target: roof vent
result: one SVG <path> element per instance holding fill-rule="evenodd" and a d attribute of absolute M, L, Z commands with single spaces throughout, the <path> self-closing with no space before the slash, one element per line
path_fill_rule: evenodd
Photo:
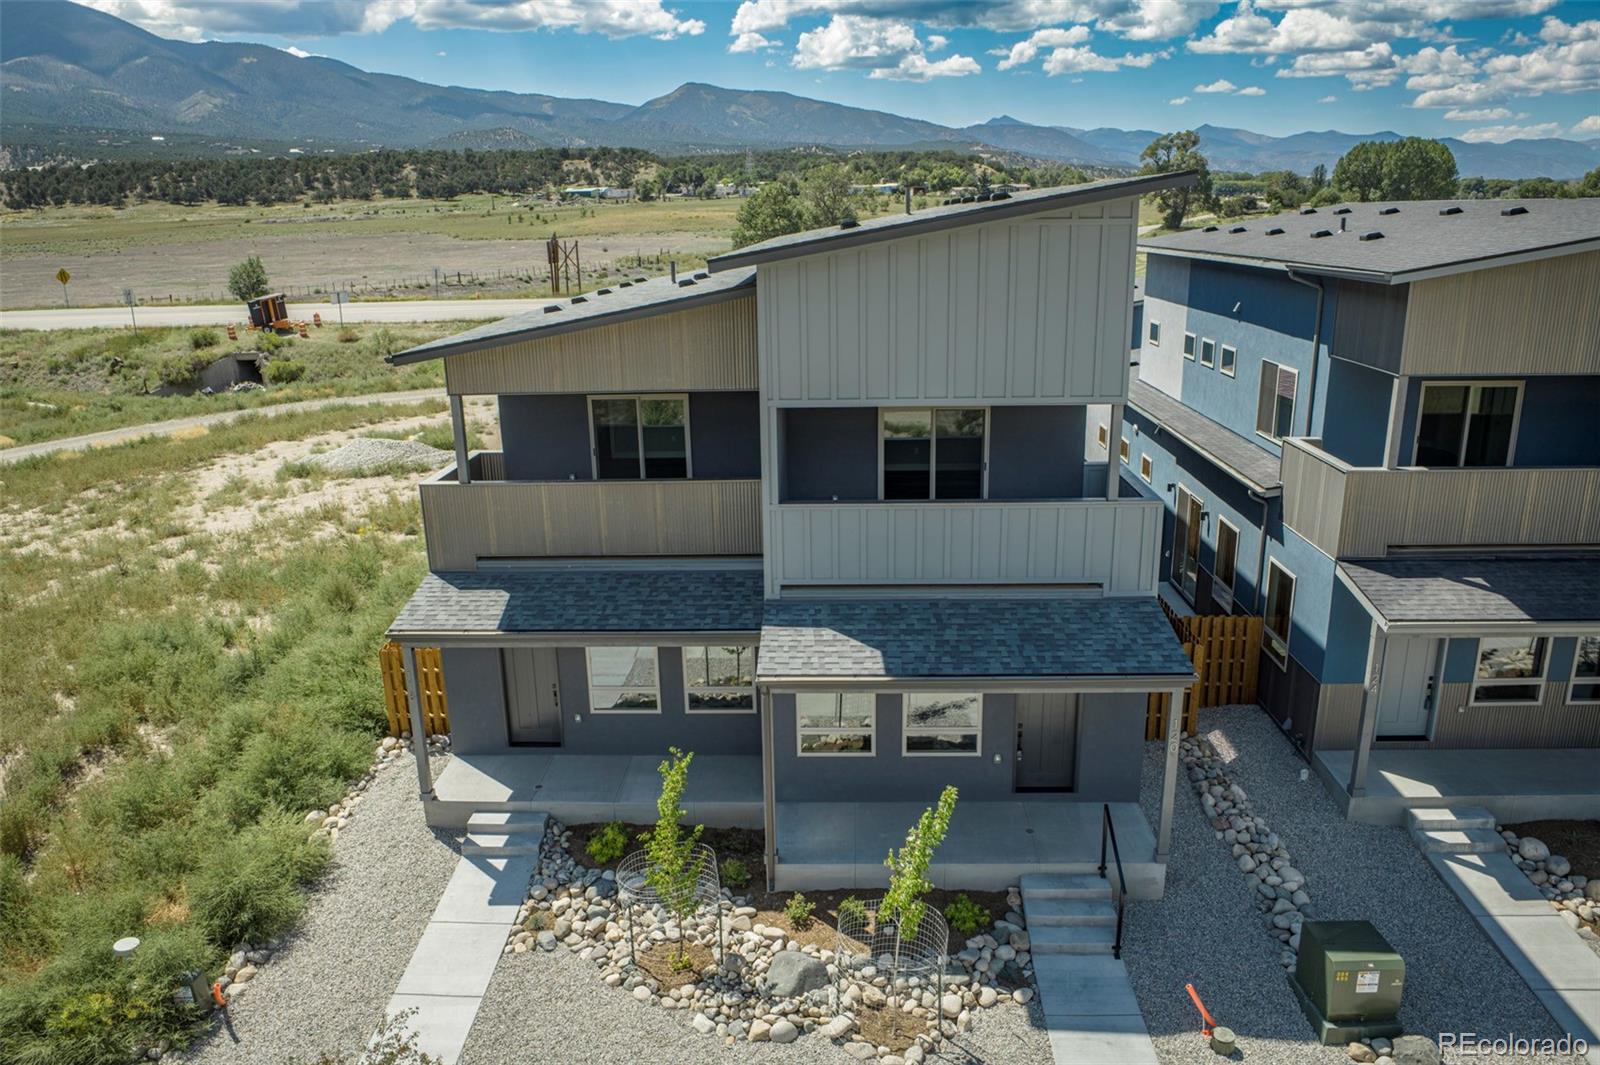
<path fill-rule="evenodd" d="M 544 313 L 551 313 L 558 312 L 562 309 L 560 305 L 556 304 L 545 305 L 543 309 Z"/>
<path fill-rule="evenodd" d="M 1318 213 L 1316 207 L 1302 207 L 1299 212 L 1302 215 L 1309 215 Z"/>
<path fill-rule="evenodd" d="M 1380 231 L 1370 231 L 1360 235 L 1358 239 L 1363 242 L 1384 239 L 1384 234 Z"/>
<path fill-rule="evenodd" d="M 852 229 L 859 226 L 858 220 L 852 217 L 847 217 L 838 224 L 841 229 Z"/>
<path fill-rule="evenodd" d="M 1380 209 L 1378 213 L 1384 216 L 1396 214 L 1400 212 L 1400 208 L 1393 206 L 1389 206 Z"/>
<path fill-rule="evenodd" d="M 990 198 L 995 201 L 1004 200 L 1008 200 L 1011 196 L 1010 192 L 1000 191 L 991 194 Z"/>
<path fill-rule="evenodd" d="M 1280 227 L 1274 227 L 1266 229 L 1265 235 L 1272 236 L 1284 234 L 1284 230 Z"/>
<path fill-rule="evenodd" d="M 1524 206 L 1519 205 L 1505 208 L 1500 211 L 1501 216 L 1514 216 L 1528 214 L 1528 208 Z"/>
<path fill-rule="evenodd" d="M 595 295 L 601 295 L 610 294 L 613 290 L 607 286 L 596 290 Z"/>
<path fill-rule="evenodd" d="M 1336 215 L 1346 215 L 1351 213 L 1351 208 L 1346 206 L 1342 206 L 1337 208 L 1332 212 Z"/>
<path fill-rule="evenodd" d="M 1438 214 L 1441 216 L 1447 216 L 1461 214 L 1464 210 L 1459 206 L 1453 205 L 1439 209 Z"/>
<path fill-rule="evenodd" d="M 708 271 L 701 271 L 693 274 L 693 278 L 696 280 L 708 279 L 709 275 Z"/>
<path fill-rule="evenodd" d="M 643 276 L 639 276 L 632 279 L 636 283 L 641 283 L 646 282 L 647 278 Z"/>
<path fill-rule="evenodd" d="M 685 278 L 679 280 L 677 283 L 679 287 L 688 287 L 693 286 L 695 282 L 693 278 Z"/>
<path fill-rule="evenodd" d="M 1313 239 L 1327 237 L 1332 235 L 1332 230 L 1322 229 L 1312 232 L 1310 235 Z"/>
<path fill-rule="evenodd" d="M 1213 232 L 1217 231 L 1219 227 L 1215 225 L 1209 225 L 1204 228 L 1203 232 Z"/>
<path fill-rule="evenodd" d="M 1237 225 L 1227 230 L 1231 234 L 1237 234 L 1247 232 L 1247 227 L 1241 225 Z"/>
<path fill-rule="evenodd" d="M 575 305 L 585 303 L 587 302 L 587 297 L 579 295 L 572 298 L 570 302 Z"/>
<path fill-rule="evenodd" d="M 624 288 L 627 287 L 631 287 L 632 282 L 625 280 L 620 282 L 618 287 Z"/>
<path fill-rule="evenodd" d="M 994 197 L 992 192 L 985 191 L 976 195 L 975 200 L 978 202 L 988 202 Z"/>

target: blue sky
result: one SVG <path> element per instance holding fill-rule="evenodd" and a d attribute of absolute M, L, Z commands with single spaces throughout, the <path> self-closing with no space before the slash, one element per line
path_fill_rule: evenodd
<path fill-rule="evenodd" d="M 1600 3 L 1545 0 L 1094 0 L 750 0 L 735 2 L 644 0 L 88 0 L 164 36 L 251 41 L 338 58 L 359 67 L 439 83 L 639 103 L 693 80 L 737 88 L 774 89 L 961 126 L 1004 114 L 1040 124 L 1167 129 L 1214 123 L 1279 135 L 1314 128 L 1503 140 L 1523 137 L 1600 138 Z"/>

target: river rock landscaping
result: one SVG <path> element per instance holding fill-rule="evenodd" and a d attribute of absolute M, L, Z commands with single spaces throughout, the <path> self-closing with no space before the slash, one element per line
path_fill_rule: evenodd
<path fill-rule="evenodd" d="M 1590 822 L 1543 822 L 1533 824 L 1497 827 L 1510 857 L 1566 921 L 1591 948 L 1600 954 L 1600 877 L 1586 876 L 1569 857 L 1552 852 L 1551 846 L 1531 832 L 1555 833 L 1591 848 L 1600 843 L 1600 827 Z M 1585 854 L 1577 860 L 1586 863 L 1583 867 L 1592 871 L 1593 855 Z"/>
<path fill-rule="evenodd" d="M 761 898 L 724 890 L 715 910 L 704 909 L 682 926 L 660 907 L 633 905 L 631 915 L 619 896 L 616 868 L 585 867 L 572 856 L 573 830 L 552 820 L 547 829 L 528 897 L 503 951 L 508 955 L 560 951 L 594 966 L 602 983 L 642 1003 L 683 1013 L 688 1027 L 729 1047 L 742 1043 L 788 1044 L 817 1033 L 836 1044 L 850 1057 L 883 1065 L 915 1065 L 936 1052 L 940 1044 L 970 1031 L 979 1012 L 1027 1005 L 1034 997 L 1029 943 L 1017 887 L 1005 893 L 1006 913 L 991 928 L 969 937 L 951 959 L 942 978 L 903 975 L 894 983 L 892 955 L 838 954 L 839 937 L 824 919 L 833 893 L 819 893 L 816 917 L 797 922 L 757 905 Z M 683 944 L 694 963 L 688 971 L 675 972 L 668 959 Z"/>

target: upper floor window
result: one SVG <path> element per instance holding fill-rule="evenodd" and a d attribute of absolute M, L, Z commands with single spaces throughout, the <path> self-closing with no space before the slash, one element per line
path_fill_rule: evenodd
<path fill-rule="evenodd" d="M 881 487 L 884 500 L 979 499 L 984 497 L 985 436 L 987 411 L 981 408 L 907 409 L 891 408 L 881 411 Z"/>
<path fill-rule="evenodd" d="M 1430 467 L 1464 467 L 1505 466 L 1510 464 L 1521 396 L 1521 384 L 1451 383 L 1427 383 L 1422 386 L 1415 450 L 1414 465 Z"/>
<path fill-rule="evenodd" d="M 590 707 L 595 713 L 660 713 L 660 699 L 656 648 L 652 646 L 594 646 L 586 648 L 589 679 Z"/>
<path fill-rule="evenodd" d="M 1537 703 L 1541 697 L 1545 673 L 1547 641 L 1542 637 L 1494 637 L 1480 639 L 1472 699 L 1473 704 L 1518 704 Z"/>
<path fill-rule="evenodd" d="M 1261 365 L 1256 426 L 1257 433 L 1276 441 L 1292 433 L 1294 411 L 1298 377 L 1297 371 L 1269 360 L 1263 360 Z"/>
<path fill-rule="evenodd" d="M 1263 639 L 1264 651 L 1281 667 L 1286 668 L 1292 617 L 1292 609 L 1295 587 L 1295 577 L 1275 559 L 1270 559 L 1268 573 L 1266 607 L 1263 622 Z"/>
<path fill-rule="evenodd" d="M 1146 453 L 1140 455 L 1139 468 L 1139 472 L 1142 479 L 1147 483 L 1151 483 L 1153 474 L 1153 466 L 1150 454 Z"/>
<path fill-rule="evenodd" d="M 749 713 L 755 710 L 755 674 L 757 650 L 753 645 L 736 646 L 686 646 L 682 648 L 687 712 Z"/>
<path fill-rule="evenodd" d="M 1119 450 L 1120 461 L 1124 464 L 1130 463 L 1130 443 L 1128 438 L 1125 436 L 1120 439 Z"/>
<path fill-rule="evenodd" d="M 1160 342 L 1160 324 L 1155 321 L 1150 321 L 1148 328 L 1148 335 L 1149 343 L 1153 346 L 1159 346 Z"/>
<path fill-rule="evenodd" d="M 1192 360 L 1195 358 L 1196 350 L 1196 335 L 1191 333 L 1185 333 L 1183 344 L 1183 354 L 1185 358 Z"/>
<path fill-rule="evenodd" d="M 982 694 L 930 693 L 909 693 L 904 696 L 903 755 L 979 755 L 981 746 Z"/>
<path fill-rule="evenodd" d="M 1207 338 L 1201 340 L 1200 356 L 1199 361 L 1202 366 L 1211 367 L 1215 366 L 1215 342 L 1211 339 Z"/>
<path fill-rule="evenodd" d="M 592 452 L 596 479 L 679 479 L 690 477 L 690 463 L 687 397 L 682 395 L 647 395 L 619 397 L 591 397 L 590 404 L 593 439 Z"/>
<path fill-rule="evenodd" d="M 1235 347 L 1228 345 L 1221 345 L 1219 356 L 1219 370 L 1223 374 L 1232 378 L 1236 375 L 1237 352 Z"/>
<path fill-rule="evenodd" d="M 1217 527 L 1212 588 L 1213 597 L 1219 605 L 1231 612 L 1232 608 L 1238 539 L 1238 528 L 1224 518 L 1219 518 Z"/>
<path fill-rule="evenodd" d="M 1100 423 L 1097 428 L 1096 438 L 1098 446 L 1103 448 L 1108 446 L 1108 426 L 1104 423 Z"/>
<path fill-rule="evenodd" d="M 1573 670 L 1570 682 L 1568 697 L 1568 703 L 1600 703 L 1600 633 L 1577 637 Z"/>

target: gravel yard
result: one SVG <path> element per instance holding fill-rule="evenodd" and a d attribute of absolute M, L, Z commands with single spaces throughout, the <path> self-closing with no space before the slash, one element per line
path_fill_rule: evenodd
<path fill-rule="evenodd" d="M 1345 822 L 1316 776 L 1300 781 L 1303 762 L 1266 714 L 1254 706 L 1202 710 L 1201 729 L 1223 757 L 1236 756 L 1228 769 L 1288 848 L 1306 877 L 1316 919 L 1370 919 L 1408 963 L 1401 1019 L 1407 1031 L 1437 1037 L 1440 1032 L 1475 1032 L 1481 1037 L 1556 1038 L 1561 1034 L 1542 1006 L 1435 874 L 1402 828 Z M 1217 1061 L 1198 1032 L 1200 1022 L 1183 986 L 1192 981 L 1216 1020 L 1238 1032 L 1242 1060 L 1264 1065 L 1350 1062 L 1343 1048 L 1318 1046 L 1278 965 L 1278 949 L 1225 845 L 1207 823 L 1180 770 L 1166 897 L 1130 905 L 1124 956 L 1159 1057 L 1171 1065 Z M 1147 815 L 1155 825 L 1164 749 L 1153 743 L 1146 750 L 1143 791 Z M 1576 1058 L 1520 1057 L 1515 1061 L 1572 1064 Z"/>
<path fill-rule="evenodd" d="M 565 950 L 508 955 L 501 960 L 462 1053 L 459 1065 L 509 1065 L 522 1061 L 548 1065 L 702 1065 L 707 1062 L 767 1062 L 779 1065 L 848 1065 L 854 1061 L 817 1032 L 786 1045 L 742 1042 L 727 1050 L 714 1035 L 702 1035 L 689 1026 L 690 1011 L 669 1011 L 635 1000 L 630 994 L 601 984 L 595 966 Z M 976 1012 L 972 1030 L 944 1043 L 942 1051 L 926 1060 L 944 1065 L 1053 1065 L 1037 1002 L 1026 1008 L 1014 1004 Z"/>
<path fill-rule="evenodd" d="M 313 1060 L 326 1051 L 358 1052 L 373 1032 L 459 857 L 448 835 L 435 833 L 424 824 L 413 760 L 405 754 L 380 772 L 335 844 L 332 868 L 312 897 L 300 923 L 277 954 L 243 990 L 231 1011 L 237 1043 L 220 1026 L 175 1060 L 211 1065 L 272 1065 Z M 446 759 L 434 755 L 435 774 Z"/>

